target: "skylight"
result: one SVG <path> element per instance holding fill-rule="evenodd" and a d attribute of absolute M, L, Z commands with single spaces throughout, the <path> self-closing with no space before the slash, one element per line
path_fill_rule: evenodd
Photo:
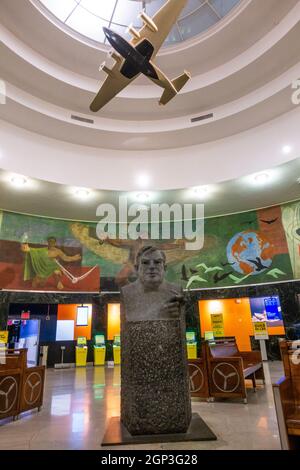
<path fill-rule="evenodd" d="M 105 38 L 102 30 L 103 26 L 109 27 L 125 37 L 130 38 L 126 32 L 128 25 L 133 24 L 137 28 L 141 26 L 138 14 L 144 9 L 149 16 L 153 16 L 167 0 L 50 0 L 35 0 L 36 4 L 42 4 L 46 13 L 52 15 L 68 28 L 96 43 L 105 43 Z M 188 3 L 167 39 L 165 45 L 170 45 L 184 41 L 205 31 L 217 23 L 229 13 L 242 0 L 188 0 Z"/>

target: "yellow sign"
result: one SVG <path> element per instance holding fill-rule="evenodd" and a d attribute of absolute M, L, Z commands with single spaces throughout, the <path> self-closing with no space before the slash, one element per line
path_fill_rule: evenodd
<path fill-rule="evenodd" d="M 269 339 L 267 324 L 267 322 L 254 322 L 253 325 L 254 325 L 254 329 L 255 339 L 258 340 L 265 340 Z"/>
<path fill-rule="evenodd" d="M 0 344 L 4 344 L 8 343 L 8 331 L 0 331 Z"/>
<path fill-rule="evenodd" d="M 212 314 L 211 317 L 211 325 L 214 336 L 215 337 L 223 337 L 225 336 L 224 329 L 224 320 L 222 312 L 221 314 Z"/>

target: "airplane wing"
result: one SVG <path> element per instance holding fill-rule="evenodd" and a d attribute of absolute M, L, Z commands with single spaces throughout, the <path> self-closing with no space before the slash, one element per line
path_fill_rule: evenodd
<path fill-rule="evenodd" d="M 94 112 L 98 111 L 123 90 L 134 79 L 129 79 L 120 73 L 120 69 L 121 67 L 118 61 L 109 72 L 97 95 L 96 96 L 90 106 L 90 110 Z"/>
<path fill-rule="evenodd" d="M 131 44 L 135 46 L 143 40 L 146 39 L 152 44 L 154 48 L 154 52 L 152 58 L 153 59 L 166 39 L 179 16 L 181 12 L 186 5 L 188 0 L 168 0 L 166 4 L 156 13 L 151 20 L 150 18 L 151 24 L 147 24 L 147 16 L 142 13 L 141 18 L 145 24 L 139 31 L 140 38 L 135 38 L 135 37 L 131 40 Z"/>

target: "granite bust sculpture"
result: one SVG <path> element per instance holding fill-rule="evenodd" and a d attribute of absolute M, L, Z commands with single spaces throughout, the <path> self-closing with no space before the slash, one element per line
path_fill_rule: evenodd
<path fill-rule="evenodd" d="M 166 266 L 164 253 L 153 246 L 145 246 L 138 252 L 136 260 L 137 281 L 123 288 L 121 298 L 121 337 L 122 351 L 121 382 L 121 419 L 123 424 L 132 435 L 166 434 L 185 433 L 189 426 L 191 419 L 191 407 L 186 353 L 184 300 L 181 290 L 178 286 L 169 283 L 164 279 Z"/>

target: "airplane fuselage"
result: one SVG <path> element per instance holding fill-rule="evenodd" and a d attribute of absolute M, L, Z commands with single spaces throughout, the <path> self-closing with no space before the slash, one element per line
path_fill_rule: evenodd
<path fill-rule="evenodd" d="M 107 28 L 103 28 L 103 30 L 107 39 L 111 45 L 125 60 L 124 64 L 120 72 L 127 78 L 132 78 L 141 73 L 152 79 L 157 80 L 159 78 L 153 66 L 149 60 L 151 58 L 153 51 L 152 45 L 148 42 L 148 47 L 145 43 L 144 49 L 145 55 L 142 54 L 121 36 L 115 32 Z"/>

